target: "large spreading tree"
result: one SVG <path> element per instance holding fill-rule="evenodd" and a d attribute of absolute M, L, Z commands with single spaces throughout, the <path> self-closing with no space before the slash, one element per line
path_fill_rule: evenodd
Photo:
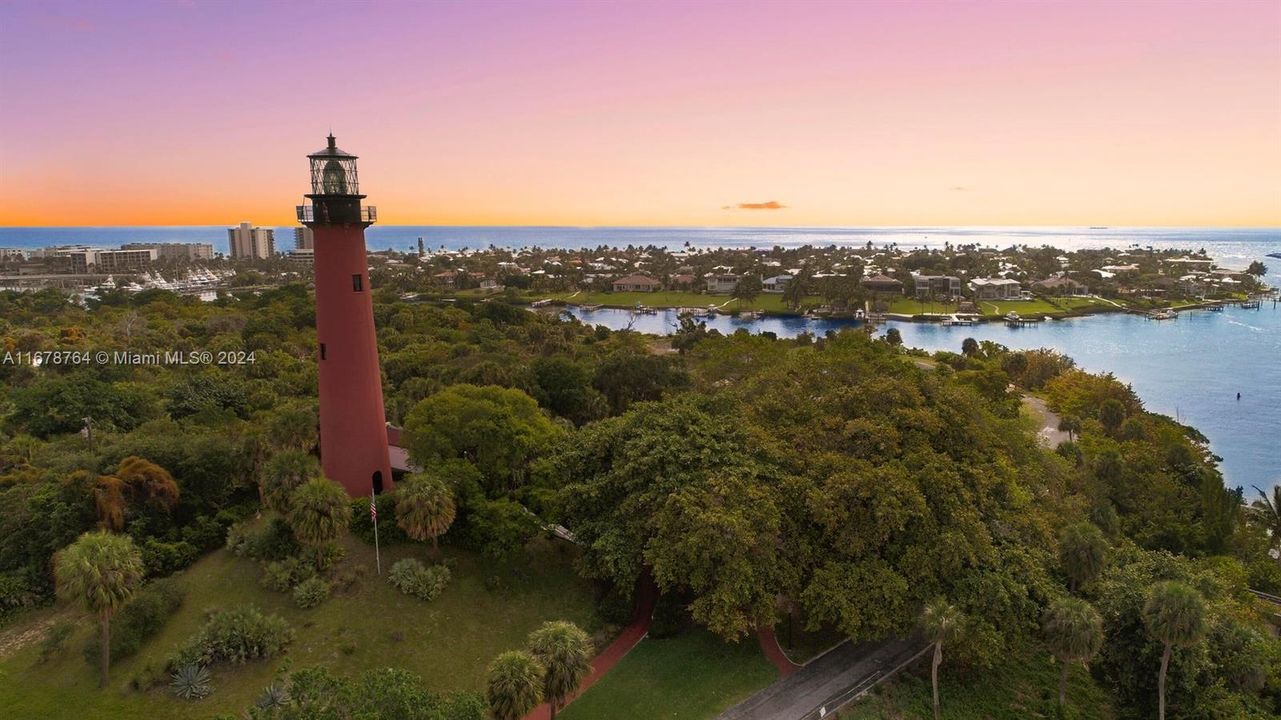
<path fill-rule="evenodd" d="M 495 386 L 456 384 L 420 401 L 409 414 L 405 422 L 404 441 L 413 461 L 424 467 L 450 459 L 464 459 L 476 466 L 485 478 L 489 495 L 498 495 L 516 488 L 524 479 L 530 462 L 564 431 L 547 417 L 533 398 L 520 390 Z"/>

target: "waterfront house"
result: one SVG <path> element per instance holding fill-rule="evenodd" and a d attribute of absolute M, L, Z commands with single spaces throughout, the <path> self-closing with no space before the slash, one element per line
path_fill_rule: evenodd
<path fill-rule="evenodd" d="M 861 282 L 862 286 L 869 291 L 874 292 L 901 293 L 903 286 L 901 281 L 882 274 L 872 276 L 864 278 Z"/>
<path fill-rule="evenodd" d="M 1070 278 L 1061 276 L 1049 278 L 1032 283 L 1033 290 L 1042 294 L 1050 296 L 1084 296 L 1089 294 L 1088 287 Z"/>
<path fill-rule="evenodd" d="M 960 295 L 962 285 L 959 277 L 954 276 L 917 274 L 913 276 L 915 296 L 919 298 L 928 297 L 954 297 Z"/>
<path fill-rule="evenodd" d="M 633 274 L 613 281 L 612 288 L 614 292 L 654 292 L 661 289 L 661 282 L 657 280 L 644 275 L 637 274 Z"/>
<path fill-rule="evenodd" d="M 706 276 L 706 288 L 709 293 L 729 293 L 733 291 L 737 284 L 739 277 L 733 274 L 729 274 L 718 273 Z"/>
<path fill-rule="evenodd" d="M 685 291 L 693 289 L 697 278 L 692 274 L 683 272 L 670 276 L 669 287 L 674 290 L 680 290 Z"/>
<path fill-rule="evenodd" d="M 969 284 L 975 298 L 988 300 L 995 299 L 1016 299 L 1020 296 L 1021 286 L 1018 281 L 1004 278 L 974 278 Z"/>
<path fill-rule="evenodd" d="M 762 291 L 768 293 L 782 293 L 788 283 L 792 281 L 793 277 L 791 275 L 784 274 L 768 278 L 762 280 Z"/>

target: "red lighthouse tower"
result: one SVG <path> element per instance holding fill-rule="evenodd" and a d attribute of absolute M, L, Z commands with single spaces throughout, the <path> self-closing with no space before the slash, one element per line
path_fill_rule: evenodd
<path fill-rule="evenodd" d="M 376 221 L 376 207 L 361 205 L 355 156 L 338 149 L 331 133 L 327 147 L 310 155 L 311 193 L 306 196 L 312 203 L 297 207 L 299 221 L 313 230 L 319 378 L 321 459 L 325 476 L 341 484 L 353 497 L 390 489 L 392 483 L 385 415 L 364 236 L 364 229 Z"/>

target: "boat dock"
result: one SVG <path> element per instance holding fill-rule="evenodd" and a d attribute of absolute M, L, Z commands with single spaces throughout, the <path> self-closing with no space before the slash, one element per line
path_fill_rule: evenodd
<path fill-rule="evenodd" d="M 1006 325 L 1012 327 L 1022 327 L 1038 325 L 1044 319 L 1040 317 L 1024 317 L 1015 312 L 1010 312 L 1004 318 Z"/>

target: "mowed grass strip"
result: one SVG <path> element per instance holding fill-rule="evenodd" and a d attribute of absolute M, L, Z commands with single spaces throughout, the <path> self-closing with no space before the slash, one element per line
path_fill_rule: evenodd
<path fill-rule="evenodd" d="M 630 720 L 706 720 L 777 679 L 777 671 L 763 656 L 754 636 L 728 644 L 705 630 L 692 630 L 671 638 L 642 640 L 614 669 L 558 715 L 558 720 L 599 720 L 603 718 L 626 718 Z"/>

